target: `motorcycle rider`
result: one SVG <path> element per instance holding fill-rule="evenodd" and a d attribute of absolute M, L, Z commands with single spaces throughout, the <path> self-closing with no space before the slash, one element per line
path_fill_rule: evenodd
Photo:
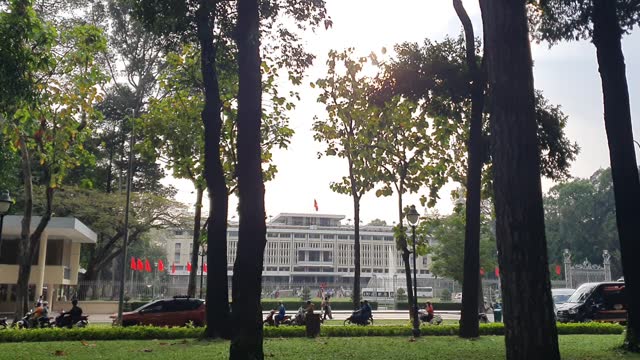
<path fill-rule="evenodd" d="M 83 312 L 81 307 L 77 306 L 78 300 L 74 298 L 72 301 L 72 307 L 67 313 L 63 312 L 61 315 L 60 320 L 56 319 L 56 323 L 58 323 L 58 326 L 66 326 L 70 328 L 75 324 L 82 320 L 82 316 Z"/>
<path fill-rule="evenodd" d="M 286 310 L 283 304 L 283 302 L 279 302 L 278 313 L 279 314 L 275 315 L 274 320 L 275 326 L 278 326 L 281 321 L 283 321 L 286 313 Z"/>
<path fill-rule="evenodd" d="M 30 321 L 32 326 L 36 326 L 40 324 L 43 320 L 48 318 L 49 310 L 47 301 L 43 301 L 41 306 L 40 306 L 36 308 L 31 316 Z"/>
<path fill-rule="evenodd" d="M 432 302 L 426 302 L 424 310 L 425 310 L 426 314 L 420 316 L 421 320 L 425 322 L 429 322 L 433 319 L 434 315 L 434 309 L 431 303 Z"/>

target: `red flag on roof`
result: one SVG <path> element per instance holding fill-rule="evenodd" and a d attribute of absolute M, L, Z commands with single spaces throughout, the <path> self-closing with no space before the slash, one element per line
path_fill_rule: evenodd
<path fill-rule="evenodd" d="M 495 273 L 496 277 L 497 277 L 501 276 L 498 274 L 500 274 L 499 272 L 499 268 L 497 266 L 495 269 Z"/>
<path fill-rule="evenodd" d="M 209 272 L 208 271 L 207 263 L 204 263 L 203 266 L 203 272 L 205 273 Z"/>
<path fill-rule="evenodd" d="M 144 266 L 142 260 L 138 258 L 137 261 L 137 269 L 138 271 L 142 271 L 144 270 Z"/>
<path fill-rule="evenodd" d="M 151 272 L 152 270 L 149 262 L 148 259 L 145 259 L 145 271 L 147 272 Z"/>
<path fill-rule="evenodd" d="M 187 265 L 187 271 L 190 273 L 192 269 L 192 266 L 190 262 L 188 262 Z"/>
<path fill-rule="evenodd" d="M 158 261 L 158 270 L 161 272 L 165 271 L 164 270 L 164 265 L 162 260 L 160 258 Z"/>
<path fill-rule="evenodd" d="M 131 257 L 131 259 L 130 266 L 131 270 L 135 270 L 137 269 L 137 265 L 136 262 L 135 257 Z"/>
<path fill-rule="evenodd" d="M 315 198 L 314 201 L 314 206 L 316 213 L 319 209 L 318 204 Z"/>
<path fill-rule="evenodd" d="M 172 275 L 173 274 L 176 272 L 176 268 L 175 264 L 176 263 L 172 264 L 171 271 Z"/>
<path fill-rule="evenodd" d="M 485 275 L 485 271 L 481 266 L 480 271 L 480 275 L 483 276 Z"/>
<path fill-rule="evenodd" d="M 561 275 L 561 267 L 560 265 L 556 265 L 555 267 L 555 271 L 557 275 Z"/>

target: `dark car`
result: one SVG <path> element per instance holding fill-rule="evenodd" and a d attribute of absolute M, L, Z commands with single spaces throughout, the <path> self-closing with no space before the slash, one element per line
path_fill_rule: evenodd
<path fill-rule="evenodd" d="M 203 326 L 205 323 L 205 304 L 203 300 L 194 298 L 184 297 L 175 297 L 171 299 L 156 300 L 146 304 L 133 311 L 123 313 L 123 326 L 143 325 L 166 326 L 184 326 L 191 323 L 196 326 Z M 112 315 L 114 322 L 116 316 Z"/>
<path fill-rule="evenodd" d="M 623 323 L 627 321 L 627 306 L 624 294 L 625 284 L 622 282 L 606 282 L 602 283 L 588 283 L 581 285 L 565 303 L 558 306 L 556 314 L 559 322 L 586 322 L 590 321 L 611 322 L 618 322 Z"/>

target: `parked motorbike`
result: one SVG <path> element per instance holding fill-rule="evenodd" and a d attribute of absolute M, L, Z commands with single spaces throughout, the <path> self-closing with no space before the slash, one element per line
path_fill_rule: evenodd
<path fill-rule="evenodd" d="M 263 322 L 264 326 L 265 325 L 275 326 L 275 318 L 276 310 L 271 310 L 271 311 L 267 317 Z M 291 316 L 287 315 L 285 315 L 283 319 L 277 324 L 280 325 L 290 325 L 292 321 Z"/>
<path fill-rule="evenodd" d="M 6 329 L 8 326 L 7 319 L 6 317 L 2 317 L 1 319 L 0 317 L 0 330 Z"/>
<path fill-rule="evenodd" d="M 78 320 L 74 322 L 71 317 L 71 315 L 63 310 L 60 315 L 55 318 L 55 326 L 60 328 L 65 327 L 67 328 L 78 327 L 80 328 L 85 327 L 89 324 L 87 315 L 81 315 Z"/>

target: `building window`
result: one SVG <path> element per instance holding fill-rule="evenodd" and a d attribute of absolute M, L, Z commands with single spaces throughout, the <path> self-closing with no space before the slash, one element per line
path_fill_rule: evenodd
<path fill-rule="evenodd" d="M 279 238 L 290 238 L 291 236 L 291 234 L 289 233 L 280 233 L 279 236 Z"/>
<path fill-rule="evenodd" d="M 309 234 L 309 238 L 312 239 L 320 239 L 320 234 Z"/>
<path fill-rule="evenodd" d="M 234 237 L 237 238 L 238 236 L 238 231 L 229 231 L 228 233 L 230 237 Z"/>
<path fill-rule="evenodd" d="M 379 241 L 383 240 L 383 237 L 382 236 L 374 235 L 373 238 L 374 241 Z"/>
<path fill-rule="evenodd" d="M 332 252 L 328 251 L 324 251 L 323 254 L 323 261 L 328 262 L 332 262 L 333 260 Z"/>
<path fill-rule="evenodd" d="M 180 263 L 181 251 L 181 243 L 175 243 L 174 254 L 174 262 L 178 264 Z"/>
<path fill-rule="evenodd" d="M 183 235 L 184 231 L 182 230 L 174 230 L 174 235 L 179 236 Z"/>
<path fill-rule="evenodd" d="M 329 235 L 326 234 L 322 236 L 322 239 L 325 240 L 333 240 L 335 239 L 335 235 L 331 234 L 332 235 Z"/>
<path fill-rule="evenodd" d="M 426 266 L 428 265 L 428 259 L 425 255 L 422 260 L 423 260 L 423 265 Z"/>
<path fill-rule="evenodd" d="M 298 254 L 298 261 L 305 261 L 305 252 L 303 251 L 299 251 Z"/>
<path fill-rule="evenodd" d="M 309 261 L 318 262 L 320 261 L 320 252 L 318 251 L 309 251 Z"/>
<path fill-rule="evenodd" d="M 384 236 L 384 241 L 393 241 L 394 239 L 394 237 L 392 236 Z"/>
<path fill-rule="evenodd" d="M 342 235 L 338 235 L 338 239 L 341 240 L 347 240 L 349 239 L 349 235 L 348 235 L 340 234 Z"/>
<path fill-rule="evenodd" d="M 46 260 L 45 261 L 46 265 L 50 265 L 57 266 L 62 265 L 63 260 L 64 244 L 64 240 L 60 240 L 48 239 L 47 242 Z"/>
<path fill-rule="evenodd" d="M 304 233 L 294 233 L 294 238 L 297 239 L 306 239 L 306 234 Z"/>

